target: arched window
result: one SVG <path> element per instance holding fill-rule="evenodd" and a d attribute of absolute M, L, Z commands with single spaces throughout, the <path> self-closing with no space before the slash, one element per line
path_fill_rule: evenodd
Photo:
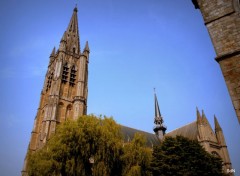
<path fill-rule="evenodd" d="M 46 89 L 47 92 L 51 87 L 52 80 L 53 76 L 53 71 L 48 77 Z"/>
<path fill-rule="evenodd" d="M 76 75 L 76 70 L 74 65 L 71 70 L 70 79 L 69 83 L 72 87 L 73 86 L 75 85 Z"/>
<path fill-rule="evenodd" d="M 63 67 L 62 78 L 62 83 L 66 83 L 67 82 L 69 70 L 68 65 L 66 62 Z"/>

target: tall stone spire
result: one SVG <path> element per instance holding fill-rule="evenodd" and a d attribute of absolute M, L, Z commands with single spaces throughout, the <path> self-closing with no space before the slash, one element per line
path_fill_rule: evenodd
<path fill-rule="evenodd" d="M 55 49 L 56 51 L 55 47 L 54 47 L 50 56 L 50 57 L 54 57 L 55 55 L 55 51 L 56 53 Z"/>
<path fill-rule="evenodd" d="M 154 130 L 155 134 L 160 138 L 158 139 L 163 139 L 163 137 L 165 134 L 165 132 L 167 128 L 165 127 L 163 123 L 164 121 L 163 122 L 163 117 L 161 115 L 159 106 L 156 94 L 154 91 L 154 95 L 155 111 L 155 115 L 154 122 L 155 126 L 153 130 Z"/>
<path fill-rule="evenodd" d="M 61 44 L 62 42 L 66 42 L 66 52 L 71 53 L 78 54 L 82 53 L 80 51 L 80 44 L 79 42 L 80 40 L 78 26 L 78 20 L 77 13 L 78 11 L 76 6 L 73 11 L 73 13 L 69 23 L 66 31 L 65 31 L 61 40 Z"/>
<path fill-rule="evenodd" d="M 67 32 L 77 34 L 78 36 L 78 24 L 77 13 L 78 11 L 76 6 L 73 11 L 73 13 L 71 19 L 67 28 Z"/>

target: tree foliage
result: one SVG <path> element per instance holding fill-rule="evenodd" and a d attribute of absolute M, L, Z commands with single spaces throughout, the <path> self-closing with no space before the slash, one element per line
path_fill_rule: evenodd
<path fill-rule="evenodd" d="M 196 141 L 192 140 L 179 136 L 175 137 L 177 138 L 167 137 L 159 146 L 155 146 L 153 151 L 151 164 L 151 168 L 153 176 L 183 176 L 181 175 L 188 176 L 210 176 L 214 175 L 215 176 L 219 176 L 223 175 L 222 170 L 222 165 L 221 159 L 214 156 L 205 151 L 202 146 Z"/>
<path fill-rule="evenodd" d="M 28 153 L 28 172 L 29 176 L 60 176 L 58 175 L 67 176 L 147 176 L 175 176 L 182 175 L 186 176 L 209 175 L 215 175 L 213 176 L 223 175 L 221 171 L 222 167 L 221 160 L 207 153 L 197 141 L 193 141 L 179 136 L 175 138 L 170 137 L 166 137 L 159 146 L 155 146 L 153 150 L 146 147 L 146 140 L 143 135 L 136 133 L 132 141 L 125 143 L 122 135 L 120 126 L 111 118 L 101 118 L 91 115 L 81 117 L 76 121 L 67 121 L 58 126 L 56 132 L 50 139 L 44 147 L 33 153 Z"/>
<path fill-rule="evenodd" d="M 120 128 L 120 126 L 111 118 L 104 117 L 103 119 L 92 115 L 88 116 L 82 116 L 76 121 L 68 121 L 59 125 L 55 133 L 43 148 L 33 153 L 29 153 L 28 158 L 28 174 L 31 176 L 53 175 L 72 176 L 90 176 L 88 175 L 100 176 L 136 175 L 146 175 L 146 168 L 148 168 L 150 164 L 150 160 L 151 152 L 145 146 L 145 141 L 141 135 L 136 135 L 134 139 L 129 143 L 124 143 Z M 94 164 L 91 164 L 90 159 L 94 160 Z"/>
<path fill-rule="evenodd" d="M 121 159 L 123 162 L 123 170 L 122 175 L 131 176 L 146 176 L 150 175 L 149 168 L 150 168 L 151 154 L 152 152 L 150 148 L 148 148 L 145 146 L 146 142 L 146 138 L 142 134 L 136 133 L 133 139 L 130 143 L 126 143 L 123 148 L 123 154 L 121 158 Z"/>

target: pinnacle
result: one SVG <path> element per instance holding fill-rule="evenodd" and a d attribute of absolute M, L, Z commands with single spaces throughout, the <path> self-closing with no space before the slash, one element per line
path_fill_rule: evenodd
<path fill-rule="evenodd" d="M 198 107 L 196 107 L 197 117 L 197 123 L 201 123 L 202 119 L 200 113 L 198 109 Z"/>
<path fill-rule="evenodd" d="M 84 51 L 86 51 L 90 52 L 89 45 L 88 46 L 88 42 L 87 40 L 85 46 Z"/>
<path fill-rule="evenodd" d="M 55 54 L 55 47 L 54 47 L 50 56 L 51 57 L 53 57 Z"/>
<path fill-rule="evenodd" d="M 218 131 L 222 131 L 222 130 L 215 115 L 214 114 L 214 119 L 215 129 L 216 133 Z"/>
<path fill-rule="evenodd" d="M 207 119 L 203 110 L 202 111 L 202 120 L 203 124 L 209 124 Z"/>

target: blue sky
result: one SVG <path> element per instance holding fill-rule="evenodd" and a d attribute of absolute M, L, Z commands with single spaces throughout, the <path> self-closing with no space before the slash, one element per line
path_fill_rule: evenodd
<path fill-rule="evenodd" d="M 104 0 L 100 1 L 96 0 L 50 0 L 35 1 L 27 0 L 1 0 L 0 5 L 0 21 L 1 27 L 0 37 L 1 41 L 0 48 L 1 55 L 0 74 L 0 121 L 1 125 L 0 172 L 2 176 L 11 176 L 20 175 L 38 105 L 41 91 L 51 51 L 54 46 L 58 47 L 61 37 L 66 29 L 76 3 L 78 4 L 78 14 L 81 48 L 83 49 L 87 39 L 90 47 L 89 80 L 88 113 L 101 114 L 114 117 L 117 122 L 121 124 L 153 133 L 154 103 L 153 90 L 155 86 L 162 115 L 169 131 L 196 120 L 196 106 L 201 110 L 203 109 L 210 123 L 214 129 L 213 118 L 215 113 L 223 129 L 233 165 L 236 170 L 236 175 L 240 174 L 240 145 L 239 140 L 240 128 L 219 65 L 214 59 L 216 55 L 199 10 L 195 10 L 190 0 L 181 1 L 167 0 Z"/>

